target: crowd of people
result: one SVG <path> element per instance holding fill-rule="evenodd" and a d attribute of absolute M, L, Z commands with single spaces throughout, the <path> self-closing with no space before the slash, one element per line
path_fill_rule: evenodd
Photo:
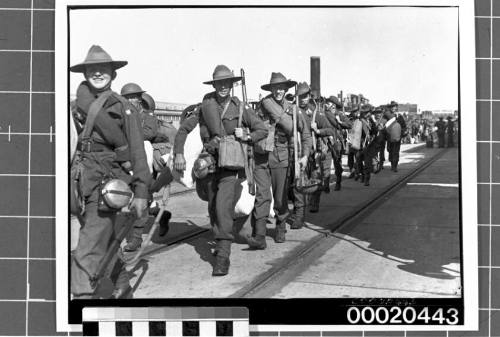
<path fill-rule="evenodd" d="M 453 116 L 447 116 L 445 121 L 443 116 L 431 118 L 409 118 L 405 112 L 402 115 L 405 122 L 408 126 L 407 131 L 402 137 L 401 144 L 414 144 L 424 142 L 428 143 L 428 147 L 433 147 L 436 139 L 438 148 L 449 147 L 454 147 L 458 127 L 457 126 L 458 119 L 453 120 Z"/>
<path fill-rule="evenodd" d="M 401 141 L 409 131 L 395 101 L 377 108 L 368 104 L 346 107 L 337 96 L 315 97 L 308 83 L 291 80 L 279 72 L 272 72 L 269 82 L 261 85 L 261 89 L 269 93 L 252 107 L 247 101 L 243 75 L 237 77 L 226 65 L 218 65 L 213 72 L 212 78 L 203 83 L 211 87 L 201 101 L 184 110 L 178 130 L 168 130 L 153 114 L 155 107 L 154 99 L 135 83 L 126 84 L 118 95 L 110 88 L 117 75 L 116 70 L 126 65 L 127 61 L 114 61 L 100 46 L 92 46 L 83 62 L 71 67 L 70 71 L 83 74 L 84 80 L 79 86 L 72 110 L 72 118 L 78 134 L 78 142 L 71 166 L 72 196 L 71 212 L 80 224 L 78 243 L 72 253 L 71 274 L 71 292 L 74 299 L 96 298 L 96 275 L 113 237 L 117 214 L 126 206 L 135 216 L 134 226 L 128 236 L 124 250 L 134 252 L 141 246 L 145 222 L 150 214 L 155 214 L 150 206 L 151 194 L 159 188 L 159 181 L 167 185 L 172 179 L 159 179 L 171 174 L 170 170 L 181 172 L 186 170 L 184 151 L 188 134 L 199 127 L 203 148 L 193 166 L 194 176 L 199 197 L 208 202 L 208 212 L 216 243 L 212 276 L 224 276 L 229 272 L 235 208 L 241 183 L 247 181 L 254 203 L 250 217 L 252 232 L 245 238 L 251 249 L 267 249 L 266 233 L 269 215 L 275 211 L 275 243 L 285 243 L 287 229 L 302 229 L 307 211 L 319 212 L 322 193 L 330 193 L 330 185 L 334 183 L 334 192 L 342 189 L 342 156 L 347 156 L 349 177 L 368 187 L 373 176 L 384 168 L 385 149 L 393 172 L 397 172 Z M 131 289 L 123 265 L 117 275 L 113 298 L 123 298 Z M 243 80 L 243 101 L 232 95 L 234 83 Z M 168 230 L 168 219 L 160 224 L 159 235 L 165 235 Z M 170 167 L 163 156 L 170 151 L 173 159 Z M 335 178 L 331 177 L 332 165 Z M 151 148 L 145 148 L 145 140 Z M 289 200 L 294 208 L 289 209 Z"/>

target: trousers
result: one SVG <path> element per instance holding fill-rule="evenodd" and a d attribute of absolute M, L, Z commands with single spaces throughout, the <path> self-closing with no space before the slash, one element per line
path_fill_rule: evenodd
<path fill-rule="evenodd" d="M 319 206 L 320 199 L 322 191 L 329 187 L 331 171 L 332 161 L 332 155 L 330 151 L 325 153 L 325 158 L 321 162 L 322 167 L 323 171 L 323 183 L 322 188 L 318 191 L 314 192 L 310 197 L 310 201 L 311 207 L 317 209 Z M 340 177 L 342 172 L 342 168 L 340 165 Z M 337 182 L 339 182 L 339 176 L 337 176 Z M 337 168 L 334 173 L 337 175 Z"/>
<path fill-rule="evenodd" d="M 274 209 L 278 225 L 285 222 L 289 214 L 287 202 L 287 196 L 289 181 L 288 175 L 289 167 L 279 167 L 271 168 L 267 159 L 262 155 L 256 156 L 254 174 L 254 178 L 256 185 L 255 206 L 252 214 L 253 220 L 254 231 L 256 235 L 265 235 L 267 219 L 270 212 L 271 198 L 274 198 Z M 271 194 L 272 187 L 272 196 Z"/>
<path fill-rule="evenodd" d="M 389 154 L 388 158 L 391 163 L 392 167 L 397 167 L 399 160 L 399 155 L 401 143 L 401 141 L 393 142 L 388 141 L 387 144 L 387 150 Z"/>
<path fill-rule="evenodd" d="M 216 250 L 218 255 L 226 257 L 230 256 L 231 243 L 234 239 L 233 233 L 233 226 L 235 217 L 234 212 L 235 205 L 237 201 L 237 191 L 240 190 L 240 185 L 244 177 L 244 170 L 235 171 L 233 170 L 219 169 L 210 183 L 209 194 L 209 199 L 212 203 L 209 207 L 211 210 L 215 199 L 215 222 L 212 228 L 217 243 Z"/>
<path fill-rule="evenodd" d="M 95 289 L 91 284 L 90 277 L 95 275 L 102 260 L 106 253 L 112 239 L 114 239 L 115 232 L 114 228 L 117 217 L 116 213 L 112 212 L 102 212 L 98 210 L 97 194 L 96 190 L 85 204 L 85 213 L 83 217 L 83 224 L 80 229 L 78 243 L 73 253 L 71 265 L 71 293 L 76 296 L 83 297 L 93 297 Z M 127 274 L 126 270 L 122 269 L 119 273 L 119 278 L 123 279 L 123 275 Z"/>

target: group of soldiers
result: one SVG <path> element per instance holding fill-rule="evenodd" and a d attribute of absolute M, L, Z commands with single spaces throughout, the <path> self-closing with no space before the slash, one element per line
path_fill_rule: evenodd
<path fill-rule="evenodd" d="M 208 202 L 208 212 L 216 243 L 212 276 L 228 275 L 235 217 L 234 209 L 242 181 L 248 181 L 250 193 L 255 194 L 255 203 L 250 218 L 253 232 L 245 237 L 251 249 L 266 249 L 266 231 L 272 202 L 275 216 L 275 243 L 286 242 L 287 223 L 291 229 L 303 228 L 307 209 L 311 212 L 319 212 L 321 193 L 329 193 L 332 163 L 335 175 L 335 192 L 342 189 L 342 156 L 348 155 L 349 178 L 359 180 L 366 186 L 370 185 L 371 174 L 383 169 L 386 144 L 392 171 L 397 172 L 401 139 L 405 132 L 404 118 L 398 115 L 396 101 L 378 109 L 366 104 L 345 111 L 342 102 L 336 97 L 313 97 L 308 83 L 292 81 L 279 72 L 273 72 L 268 83 L 262 84 L 261 89 L 270 93 L 257 103 L 254 110 L 246 101 L 246 90 L 242 100 L 232 95 L 234 83 L 244 80 L 244 76 L 236 76 L 226 65 L 217 65 L 211 79 L 203 83 L 215 89 L 203 97 L 201 103 L 191 106 L 183 112 L 181 123 L 175 136 L 163 138 L 156 128 L 157 122 L 152 113 L 155 101 L 136 84 L 131 83 L 123 87 L 120 95 L 111 90 L 111 85 L 116 76 L 116 70 L 126 65 L 127 61 L 114 61 L 100 46 L 92 46 L 84 62 L 69 68 L 74 72 L 82 73 L 85 79 L 78 88 L 73 118 L 79 126 L 78 155 L 71 168 L 78 167 L 78 198 L 81 202 L 75 213 L 81 224 L 78 243 L 72 255 L 71 276 L 71 291 L 74 299 L 95 298 L 95 282 L 92 278 L 105 254 L 114 235 L 114 223 L 121 208 L 103 209 L 102 183 L 109 177 L 124 180 L 134 194 L 126 207 L 136 215 L 137 221 L 125 249 L 133 252 L 141 244 L 140 240 L 151 197 L 151 187 L 158 179 L 158 174 L 166 163 L 160 161 L 159 167 L 148 168 L 144 140 L 149 140 L 160 156 L 165 149 L 164 143 L 173 143 L 173 169 L 181 172 L 186 169 L 184 150 L 187 135 L 199 126 L 203 149 L 193 168 L 198 195 Z M 131 289 L 123 266 L 117 276 L 113 298 L 121 298 Z M 165 234 L 168 227 L 160 228 L 160 235 Z M 288 201 L 293 202 L 293 210 L 289 210 Z M 118 191 L 119 196 L 127 195 L 126 191 Z M 291 95 L 286 92 L 295 87 L 295 92 Z"/>

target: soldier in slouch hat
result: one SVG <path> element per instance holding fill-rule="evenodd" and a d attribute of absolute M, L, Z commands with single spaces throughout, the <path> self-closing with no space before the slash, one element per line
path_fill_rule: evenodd
<path fill-rule="evenodd" d="M 332 137 L 335 135 L 334 130 L 316 101 L 315 103 L 311 98 L 311 89 L 306 82 L 298 83 L 297 92 L 299 103 L 299 109 L 304 116 L 307 123 L 315 137 L 311 145 L 316 151 L 314 155 L 320 157 L 319 162 L 321 166 L 322 177 L 322 187 L 311 195 L 309 199 L 310 212 L 318 212 L 321 193 L 324 190 L 329 189 L 329 185 L 332 157 L 328 147 L 328 137 Z M 295 218 L 291 229 L 297 229 L 302 227 L 304 223 L 306 200 L 304 194 L 300 193 L 295 188 L 294 193 L 295 198 L 294 205 Z"/>
<path fill-rule="evenodd" d="M 325 108 L 325 115 L 327 119 L 334 128 L 334 131 L 332 151 L 333 162 L 335 171 L 336 181 L 334 190 L 338 191 L 341 189 L 342 173 L 343 170 L 342 165 L 342 155 L 346 150 L 344 136 L 344 132 L 352 127 L 352 121 L 342 112 L 342 104 L 338 98 L 334 96 L 331 96 L 326 99 Z"/>
<path fill-rule="evenodd" d="M 147 166 L 140 120 L 136 110 L 119 95 L 111 91 L 111 85 L 116 76 L 116 70 L 126 65 L 127 61 L 115 61 L 99 46 L 94 45 L 90 49 L 84 62 L 71 67 L 69 71 L 82 73 L 86 79 L 77 89 L 75 118 L 80 127 L 80 134 L 78 148 L 79 159 L 75 165 L 79 165 L 79 184 L 80 194 L 84 204 L 83 214 L 79 214 L 82 221 L 78 244 L 72 257 L 71 272 L 71 290 L 74 299 L 95 298 L 95 282 L 92 281 L 114 235 L 114 226 L 117 210 L 102 209 L 100 199 L 100 185 L 107 176 L 123 180 L 131 186 L 134 193 L 134 197 L 129 208 L 135 211 L 137 218 L 141 217 L 146 209 L 151 177 Z M 117 298 L 124 296 L 130 289 L 127 273 L 123 268 L 118 277 L 112 297 Z M 87 117 L 90 111 L 97 113 L 88 139 L 82 139 L 82 132 L 87 122 Z"/>
<path fill-rule="evenodd" d="M 293 166 L 293 155 L 289 155 L 292 142 L 293 131 L 292 112 L 293 106 L 285 97 L 286 92 L 297 83 L 288 79 L 282 74 L 278 72 L 272 72 L 270 82 L 260 86 L 263 90 L 272 92 L 259 102 L 257 116 L 266 123 L 272 135 L 266 139 L 265 143 L 255 144 L 254 149 L 255 165 L 254 176 L 256 187 L 255 207 L 252 214 L 253 235 L 247 238 L 250 247 L 256 249 L 266 249 L 266 223 L 269 215 L 272 198 L 274 199 L 274 209 L 276 216 L 275 242 L 280 243 L 285 242 L 286 222 L 289 215 L 288 206 L 288 195 L 290 170 Z M 298 129 L 302 134 L 302 141 L 307 152 L 310 147 L 310 131 L 303 117 L 298 113 Z M 305 166 L 308 152 L 300 159 Z"/>
<path fill-rule="evenodd" d="M 215 261 L 212 276 L 223 276 L 229 272 L 231 245 L 234 238 L 232 234 L 234 219 L 234 208 L 238 197 L 235 192 L 237 187 L 245 177 L 245 169 L 235 163 L 234 167 L 228 166 L 223 161 L 223 144 L 227 144 L 226 150 L 230 149 L 230 141 L 235 141 L 248 144 L 249 146 L 266 137 L 268 132 L 262 121 L 257 118 L 253 110 L 231 94 L 234 83 L 242 79 L 234 75 L 226 65 L 218 65 L 213 72 L 213 79 L 203 83 L 213 86 L 215 90 L 205 95 L 201 104 L 199 123 L 206 128 L 208 137 L 204 139 L 204 147 L 206 151 L 214 156 L 218 162 L 217 169 L 208 185 L 208 201 L 212 206 L 215 202 L 215 225 L 213 229 L 216 242 L 215 255 Z M 239 147 L 243 152 L 243 156 L 247 156 L 246 150 L 243 150 L 244 146 L 231 148 L 237 152 Z"/>

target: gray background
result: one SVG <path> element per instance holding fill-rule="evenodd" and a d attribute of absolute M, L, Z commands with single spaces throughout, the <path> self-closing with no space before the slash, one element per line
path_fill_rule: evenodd
<path fill-rule="evenodd" d="M 0 186 L 2 190 L 0 197 L 0 335 L 55 335 L 55 229 L 54 122 L 54 0 L 0 0 Z M 323 332 L 323 336 L 500 336 L 500 206 L 500 116 L 500 39 L 492 40 L 500 31 L 500 0 L 475 0 L 476 29 L 477 103 L 478 196 L 479 278 L 480 331 L 474 332 L 334 332 Z"/>

